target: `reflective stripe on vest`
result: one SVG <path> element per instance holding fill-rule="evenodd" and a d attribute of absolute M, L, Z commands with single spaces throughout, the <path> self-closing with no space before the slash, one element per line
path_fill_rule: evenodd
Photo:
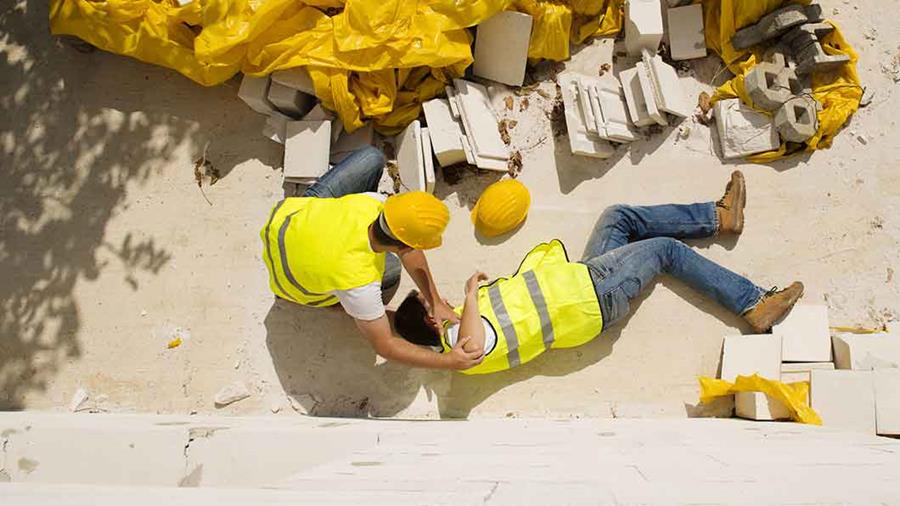
<path fill-rule="evenodd" d="M 507 343 L 508 351 L 507 355 L 509 363 L 509 367 L 514 367 L 520 365 L 520 358 L 518 350 L 518 339 L 517 332 L 511 321 L 499 290 L 499 285 L 493 285 L 488 290 L 488 295 L 490 299 L 491 305 Z"/>
<path fill-rule="evenodd" d="M 530 270 L 523 274 L 531 299 L 540 318 L 542 335 L 542 340 L 546 349 L 550 349 L 555 338 L 552 323 L 544 296 L 541 289 L 534 272 Z"/>

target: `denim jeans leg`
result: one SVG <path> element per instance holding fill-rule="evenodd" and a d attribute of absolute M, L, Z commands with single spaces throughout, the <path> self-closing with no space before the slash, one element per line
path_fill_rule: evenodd
<path fill-rule="evenodd" d="M 638 296 L 658 274 L 665 272 L 684 282 L 720 304 L 735 314 L 740 315 L 754 306 L 765 291 L 747 279 L 705 258 L 680 241 L 666 237 L 658 237 L 632 243 L 585 262 L 590 268 L 606 326 L 614 323 L 624 317 L 630 309 L 629 302 Z"/>
<path fill-rule="evenodd" d="M 334 198 L 352 194 L 377 191 L 378 184 L 382 176 L 385 165 L 384 155 L 376 148 L 368 146 L 354 152 L 341 162 L 333 167 L 306 190 L 302 196 L 307 197 Z"/>
<path fill-rule="evenodd" d="M 398 256 L 393 253 L 386 253 L 385 270 L 382 279 L 381 288 L 383 301 L 386 305 L 392 299 L 399 287 L 402 269 L 402 265 Z"/>
<path fill-rule="evenodd" d="M 652 206 L 639 206 L 617 205 L 609 207 L 602 213 L 595 226 L 584 252 L 583 260 L 597 257 L 631 242 L 657 237 L 670 237 L 681 239 L 709 237 L 715 234 L 717 227 L 715 204 L 711 202 L 686 205 L 671 204 Z"/>

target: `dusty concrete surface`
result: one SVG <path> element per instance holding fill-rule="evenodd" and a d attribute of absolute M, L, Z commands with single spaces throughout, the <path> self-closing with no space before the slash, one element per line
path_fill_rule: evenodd
<path fill-rule="evenodd" d="M 79 386 L 89 390 L 91 409 L 114 412 L 211 413 L 215 392 L 232 381 L 245 381 L 255 395 L 218 411 L 226 413 L 295 415 L 286 394 L 294 395 L 296 409 L 322 415 L 430 417 L 453 416 L 683 416 L 696 413 L 696 375 L 716 373 L 722 335 L 746 330 L 740 321 L 676 281 L 664 277 L 637 306 L 629 320 L 583 348 L 552 352 L 515 371 L 477 378 L 411 369 L 378 360 L 343 313 L 276 304 L 269 292 L 257 233 L 271 205 L 281 197 L 281 147 L 259 135 L 265 120 L 236 99 L 237 83 L 205 89 L 172 72 L 102 52 L 82 53 L 48 35 L 45 4 L 8 3 L 0 19 L 0 101 L 4 110 L 0 127 L 0 409 L 64 410 Z M 686 121 L 691 133 L 685 140 L 673 126 L 601 162 L 569 155 L 567 138 L 554 138 L 542 114 L 524 114 L 511 133 L 525 160 L 521 178 L 532 190 L 533 206 L 528 222 L 509 239 L 482 243 L 473 233 L 467 212 L 491 177 L 465 174 L 456 186 L 439 180 L 437 192 L 453 210 L 444 246 L 428 255 L 444 296 L 459 303 L 465 278 L 476 268 L 496 276 L 512 272 L 525 252 L 538 241 L 559 237 L 573 256 L 579 256 L 595 218 L 606 205 L 716 200 L 731 170 L 742 167 L 748 179 L 747 227 L 741 239 L 694 242 L 702 253 L 768 287 L 801 279 L 807 286 L 806 300 L 828 303 L 834 325 L 877 324 L 900 312 L 897 281 L 900 187 L 897 111 L 900 106 L 900 32 L 887 12 L 900 10 L 900 1 L 821 1 L 861 54 L 860 75 L 875 94 L 874 102 L 854 117 L 830 149 L 768 166 L 720 163 L 708 128 Z M 223 178 L 202 196 L 194 181 L 192 163 L 209 141 L 209 156 Z M 714 57 L 697 65 L 696 78 L 710 83 L 720 64 Z M 190 336 L 176 350 L 165 349 L 174 328 L 188 329 Z M 529 109 L 547 107 L 539 93 L 531 94 Z M 412 285 L 404 276 L 401 295 Z"/>

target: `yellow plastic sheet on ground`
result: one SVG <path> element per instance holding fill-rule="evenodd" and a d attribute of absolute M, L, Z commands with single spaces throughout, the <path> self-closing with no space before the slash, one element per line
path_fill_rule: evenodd
<path fill-rule="evenodd" d="M 535 21 L 529 49 L 529 58 L 561 60 L 568 58 L 570 40 L 580 42 L 589 37 L 616 34 L 622 26 L 622 0 L 303 0 L 196 0 L 180 8 L 174 0 L 50 0 L 50 23 L 52 34 L 76 36 L 99 48 L 177 70 L 202 85 L 218 85 L 240 71 L 252 75 L 266 75 L 281 68 L 308 67 L 318 96 L 327 107 L 336 111 L 350 132 L 371 118 L 384 133 L 395 133 L 419 115 L 422 102 L 439 95 L 450 80 L 461 76 L 472 62 L 471 35 L 467 29 L 506 9 L 530 13 Z"/>
<path fill-rule="evenodd" d="M 829 147 L 835 135 L 858 108 L 863 91 L 856 68 L 858 56 L 833 21 L 828 20 L 836 29 L 822 40 L 823 49 L 829 54 L 847 54 L 851 61 L 833 72 L 813 73 L 812 96 L 823 106 L 818 115 L 818 132 L 804 144 L 783 143 L 778 150 L 747 157 L 750 162 L 765 163 L 806 150 L 810 151 Z M 746 104 L 753 107 L 752 101 L 746 93 L 743 84 L 744 76 L 762 59 L 765 45 L 744 50 L 736 50 L 730 43 L 731 38 L 737 30 L 755 23 L 766 14 L 790 3 L 809 4 L 810 0 L 785 1 L 781 0 L 703 0 L 705 32 L 707 46 L 718 53 L 736 77 L 719 87 L 712 98 L 714 102 L 721 99 L 738 97 Z"/>
<path fill-rule="evenodd" d="M 805 424 L 821 425 L 822 421 L 818 414 L 808 405 L 809 382 L 800 382 L 787 384 L 777 381 L 764 378 L 755 374 L 751 376 L 738 376 L 733 384 L 725 380 L 703 377 L 699 377 L 700 389 L 700 402 L 704 404 L 708 403 L 719 397 L 730 395 L 740 392 L 762 392 L 770 397 L 783 403 L 790 412 L 793 420 Z"/>

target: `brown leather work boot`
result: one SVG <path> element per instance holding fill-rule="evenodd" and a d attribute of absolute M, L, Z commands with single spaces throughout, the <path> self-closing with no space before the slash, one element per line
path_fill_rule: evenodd
<path fill-rule="evenodd" d="M 723 196 L 720 200 L 716 202 L 716 215 L 718 223 L 717 234 L 739 234 L 742 232 L 744 223 L 744 209 L 746 201 L 746 187 L 743 175 L 740 171 L 734 171 L 731 175 L 731 179 L 727 185 Z"/>
<path fill-rule="evenodd" d="M 779 291 L 775 287 L 764 295 L 754 308 L 741 315 L 751 326 L 756 333 L 765 333 L 778 321 L 789 312 L 802 295 L 804 290 L 804 285 L 800 282 L 795 282 L 787 288 Z"/>

